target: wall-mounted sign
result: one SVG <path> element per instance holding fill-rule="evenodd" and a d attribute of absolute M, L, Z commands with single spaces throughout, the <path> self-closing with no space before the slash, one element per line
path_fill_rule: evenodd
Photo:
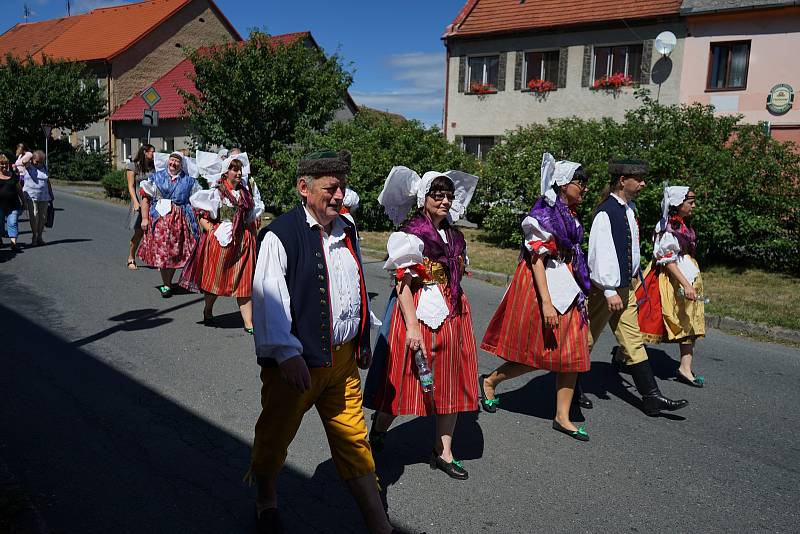
<path fill-rule="evenodd" d="M 790 85 L 782 83 L 774 86 L 770 91 L 767 98 L 767 110 L 774 114 L 783 114 L 787 112 L 792 108 L 794 97 L 794 93 L 793 89 Z"/>

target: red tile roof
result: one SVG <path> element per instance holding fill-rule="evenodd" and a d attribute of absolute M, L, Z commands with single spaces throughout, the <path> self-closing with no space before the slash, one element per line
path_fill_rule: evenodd
<path fill-rule="evenodd" d="M 172 119 L 180 117 L 184 106 L 183 99 L 178 90 L 180 89 L 195 94 L 199 94 L 190 76 L 194 75 L 194 67 L 189 59 L 185 59 L 160 78 L 151 84 L 160 94 L 161 100 L 152 108 L 158 111 L 160 119 Z M 143 112 L 147 105 L 138 93 L 117 109 L 110 117 L 111 121 L 130 120 L 141 120 Z"/>
<path fill-rule="evenodd" d="M 513 32 L 563 26 L 613 21 L 623 19 L 627 21 L 637 19 L 663 16 L 678 15 L 682 0 L 573 0 L 568 2 L 561 0 L 468 0 L 451 25 L 447 27 L 444 38 Z"/>
<path fill-rule="evenodd" d="M 160 94 L 161 99 L 154 108 L 159 114 L 159 119 L 173 119 L 181 117 L 184 107 L 183 97 L 179 94 L 179 89 L 195 94 L 199 93 L 190 77 L 194 74 L 194 67 L 189 59 L 185 59 L 171 70 L 151 84 Z M 119 107 L 109 118 L 113 121 L 141 120 L 143 111 L 147 106 L 138 93 Z M 308 39 L 316 46 L 310 32 L 305 31 L 278 35 L 270 37 L 271 42 L 279 44 L 289 44 L 301 39 Z M 358 109 L 349 94 L 347 97 L 352 109 Z M 239 42 L 237 46 L 242 46 L 245 42 Z"/>
<path fill-rule="evenodd" d="M 32 23 L 17 24 L 0 36 L 0 58 L 9 53 L 17 57 L 23 57 L 29 54 L 38 60 L 43 55 L 76 61 L 109 60 L 127 49 L 194 0 L 147 0 L 142 2 L 97 9 L 75 16 Z M 239 35 L 211 0 L 207 1 L 235 37 L 240 40 Z"/>

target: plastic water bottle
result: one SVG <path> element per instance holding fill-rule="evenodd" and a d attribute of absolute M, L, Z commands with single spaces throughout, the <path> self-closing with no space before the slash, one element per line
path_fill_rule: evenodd
<path fill-rule="evenodd" d="M 419 381 L 423 392 L 426 393 L 430 393 L 434 388 L 434 380 L 432 372 L 429 367 L 423 351 L 421 349 L 417 349 L 414 354 L 415 362 L 417 368 Z"/>
<path fill-rule="evenodd" d="M 697 302 L 701 302 L 704 304 L 708 304 L 711 302 L 710 299 L 705 297 L 705 295 L 699 294 L 695 297 Z M 678 292 L 678 293 L 681 298 L 685 298 L 685 291 L 683 287 L 679 287 Z"/>

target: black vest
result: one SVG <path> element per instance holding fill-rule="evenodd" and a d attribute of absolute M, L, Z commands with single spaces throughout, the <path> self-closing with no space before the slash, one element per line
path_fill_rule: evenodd
<path fill-rule="evenodd" d="M 622 204 L 613 196 L 609 195 L 607 199 L 601 203 L 596 212 L 605 212 L 609 217 L 611 228 L 611 232 L 620 271 L 620 288 L 626 288 L 630 287 L 633 274 L 631 271 L 632 267 L 632 245 L 631 231 L 626 212 L 626 206 Z"/>
<path fill-rule="evenodd" d="M 301 205 L 275 219 L 265 230 L 276 235 L 285 249 L 287 257 L 287 268 L 285 277 L 290 297 L 291 332 L 303 345 L 303 356 L 309 368 L 330 367 L 332 363 L 332 326 L 328 271 L 323 250 L 322 236 L 318 227 L 313 228 L 307 223 L 305 210 Z M 354 225 L 346 218 L 342 218 L 346 225 L 345 232 L 354 252 L 360 275 L 361 303 L 361 317 L 360 332 L 354 341 L 359 350 L 370 349 L 368 304 L 362 264 Z M 275 366 L 275 360 L 261 357 L 258 364 L 266 366 Z"/>

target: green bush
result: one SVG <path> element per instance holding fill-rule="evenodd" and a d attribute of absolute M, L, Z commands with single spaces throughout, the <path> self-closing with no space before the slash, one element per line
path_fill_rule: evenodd
<path fill-rule="evenodd" d="M 305 153 L 322 148 L 351 150 L 352 156 L 352 169 L 349 178 L 350 187 L 357 192 L 360 198 L 360 205 L 356 218 L 360 227 L 367 230 L 382 230 L 391 228 L 391 223 L 376 199 L 392 166 L 404 165 L 422 174 L 429 170 L 441 170 L 458 169 L 474 173 L 479 173 L 479 161 L 447 141 L 437 127 L 426 128 L 418 121 L 407 121 L 396 116 L 368 109 L 361 109 L 351 121 L 332 123 L 325 132 L 308 134 L 294 147 L 277 152 L 269 163 L 254 158 L 252 162 L 257 176 L 261 176 L 259 185 L 266 202 L 279 212 L 297 204 L 297 195 L 295 191 L 297 161 Z"/>
<path fill-rule="evenodd" d="M 104 150 L 96 151 L 85 151 L 82 147 L 74 148 L 66 142 L 55 142 L 55 148 L 51 148 L 49 155 L 49 170 L 52 178 L 70 181 L 100 181 L 111 169 L 109 153 Z"/>
<path fill-rule="evenodd" d="M 637 201 L 642 239 L 643 261 L 649 260 L 652 249 L 651 233 L 659 218 L 663 182 L 691 186 L 698 196 L 694 225 L 698 232 L 701 262 L 726 262 L 794 273 L 800 272 L 800 208 L 800 153 L 794 145 L 780 143 L 764 135 L 760 127 L 740 124 L 740 116 L 715 116 L 712 107 L 697 104 L 664 106 L 650 99 L 646 92 L 638 92 L 642 106 L 627 113 L 624 121 L 568 119 L 550 120 L 547 125 L 530 125 L 507 133 L 504 143 L 491 151 L 479 184 L 474 208 L 492 239 L 503 245 L 517 247 L 521 241 L 519 223 L 538 196 L 542 153 L 549 150 L 556 158 L 581 162 L 593 175 L 579 212 L 588 231 L 601 192 L 608 182 L 607 163 L 612 158 L 633 157 L 647 160 L 651 168 L 647 186 Z"/>
<path fill-rule="evenodd" d="M 128 190 L 127 175 L 126 170 L 114 170 L 109 172 L 101 179 L 101 183 L 106 193 L 110 197 L 128 200 L 130 198 Z"/>

